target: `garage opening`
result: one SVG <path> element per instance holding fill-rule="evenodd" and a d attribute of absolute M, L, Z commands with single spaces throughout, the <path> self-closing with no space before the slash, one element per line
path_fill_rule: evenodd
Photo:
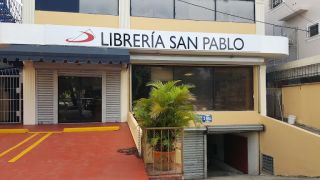
<path fill-rule="evenodd" d="M 59 123 L 70 123 L 93 122 L 101 122 L 102 120 L 101 116 L 102 104 L 102 77 L 86 77 L 64 76 L 59 76 L 58 81 L 58 115 Z"/>
<path fill-rule="evenodd" d="M 236 133 L 214 134 L 207 134 L 207 177 L 232 176 L 246 174 L 255 175 L 259 174 L 259 157 L 258 136 L 258 132 L 252 132 L 248 133 Z"/>

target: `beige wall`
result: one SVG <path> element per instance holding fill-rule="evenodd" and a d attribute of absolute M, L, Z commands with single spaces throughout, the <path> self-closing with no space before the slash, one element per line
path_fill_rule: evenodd
<path fill-rule="evenodd" d="M 319 111 L 320 105 L 320 84 L 308 84 L 306 85 L 294 86 L 290 87 L 286 87 L 282 89 L 282 98 L 283 102 L 284 116 L 287 117 L 291 114 L 297 116 L 297 122 L 313 127 L 318 128 L 320 128 L 320 115 Z"/>
<path fill-rule="evenodd" d="M 166 19 L 153 18 L 137 17 L 131 17 L 130 20 L 131 25 L 131 29 L 153 30 L 170 31 L 194 32 L 210 32 L 223 33 L 246 34 L 256 34 L 256 24 L 242 23 L 225 22 L 209 21 L 196 21 L 188 20 Z"/>
<path fill-rule="evenodd" d="M 260 133 L 260 153 L 268 155 L 274 157 L 274 171 L 275 175 L 290 176 L 320 176 L 320 136 L 301 129 L 283 122 L 266 117 L 261 117 L 261 121 L 265 127 L 265 131 Z"/>
<path fill-rule="evenodd" d="M 197 111 L 194 113 L 199 114 L 211 114 L 213 119 L 212 123 L 207 123 L 199 125 L 199 124 L 196 126 L 205 126 L 210 125 L 208 126 L 219 125 L 231 125 L 250 124 L 261 124 L 260 121 L 260 115 L 255 111 Z M 195 126 L 192 122 L 190 125 L 191 126 Z"/>
<path fill-rule="evenodd" d="M 48 24 L 61 25 L 80 26 L 84 26 L 103 27 L 118 28 L 119 26 L 119 17 L 117 16 L 105 15 L 92 14 L 76 13 L 57 12 L 45 11 L 35 11 L 35 24 Z"/>

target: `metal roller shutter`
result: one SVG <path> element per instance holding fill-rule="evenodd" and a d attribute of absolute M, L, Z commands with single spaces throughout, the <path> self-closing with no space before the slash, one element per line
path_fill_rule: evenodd
<path fill-rule="evenodd" d="M 187 179 L 203 179 L 205 178 L 206 170 L 206 139 L 204 134 L 204 130 L 190 130 L 186 129 L 184 135 L 184 147 L 183 145 L 184 151 L 184 178 Z"/>
<path fill-rule="evenodd" d="M 54 109 L 54 71 L 50 70 L 37 70 L 36 73 L 36 95 L 37 101 L 36 99 L 37 115 L 37 120 L 38 124 L 53 124 L 55 116 L 53 115 L 55 114 Z"/>
<path fill-rule="evenodd" d="M 121 114 L 121 107 L 120 105 L 121 101 L 120 97 L 121 81 L 121 71 L 117 70 L 113 71 L 107 71 L 106 74 L 106 121 L 109 122 L 120 122 Z"/>

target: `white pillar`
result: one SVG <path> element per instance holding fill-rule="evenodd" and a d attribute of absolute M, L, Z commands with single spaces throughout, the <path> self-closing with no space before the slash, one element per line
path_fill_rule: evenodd
<path fill-rule="evenodd" d="M 130 0 L 119 0 L 119 28 L 130 28 Z"/>
<path fill-rule="evenodd" d="M 267 114 L 266 112 L 267 112 L 266 93 L 266 65 L 260 65 L 259 70 L 259 104 L 260 114 L 264 116 L 268 115 Z"/>
<path fill-rule="evenodd" d="M 35 102 L 36 96 L 36 84 L 35 86 L 36 74 L 34 66 L 33 68 L 33 63 L 30 61 L 24 61 L 23 74 L 23 119 L 24 125 L 35 125 L 36 123 L 36 100 Z"/>
<path fill-rule="evenodd" d="M 128 65 L 123 65 L 121 71 L 121 122 L 126 122 L 129 110 L 129 75 L 129 70 Z"/>
<path fill-rule="evenodd" d="M 35 6 L 35 0 L 22 0 L 22 5 L 23 3 L 22 10 L 22 23 L 27 24 L 33 24 L 34 22 Z"/>
<path fill-rule="evenodd" d="M 265 35 L 265 25 L 264 23 L 259 23 L 262 21 L 263 22 L 265 21 L 265 5 L 266 1 L 264 0 L 256 0 L 255 9 L 256 9 L 255 12 L 256 21 L 260 21 L 260 22 L 256 22 L 256 34 Z"/>

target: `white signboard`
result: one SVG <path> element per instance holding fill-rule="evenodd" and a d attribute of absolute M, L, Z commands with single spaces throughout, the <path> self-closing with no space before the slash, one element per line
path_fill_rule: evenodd
<path fill-rule="evenodd" d="M 162 50 L 185 51 L 215 52 L 230 53 L 246 53 L 284 55 L 288 55 L 288 39 L 284 37 L 252 35 L 232 34 L 205 33 L 183 32 L 156 31 L 142 30 L 118 29 L 90 27 L 45 25 L 9 24 L 0 24 L 0 44 L 28 44 L 51 45 L 79 46 L 96 47 L 105 47 L 148 50 Z"/>

